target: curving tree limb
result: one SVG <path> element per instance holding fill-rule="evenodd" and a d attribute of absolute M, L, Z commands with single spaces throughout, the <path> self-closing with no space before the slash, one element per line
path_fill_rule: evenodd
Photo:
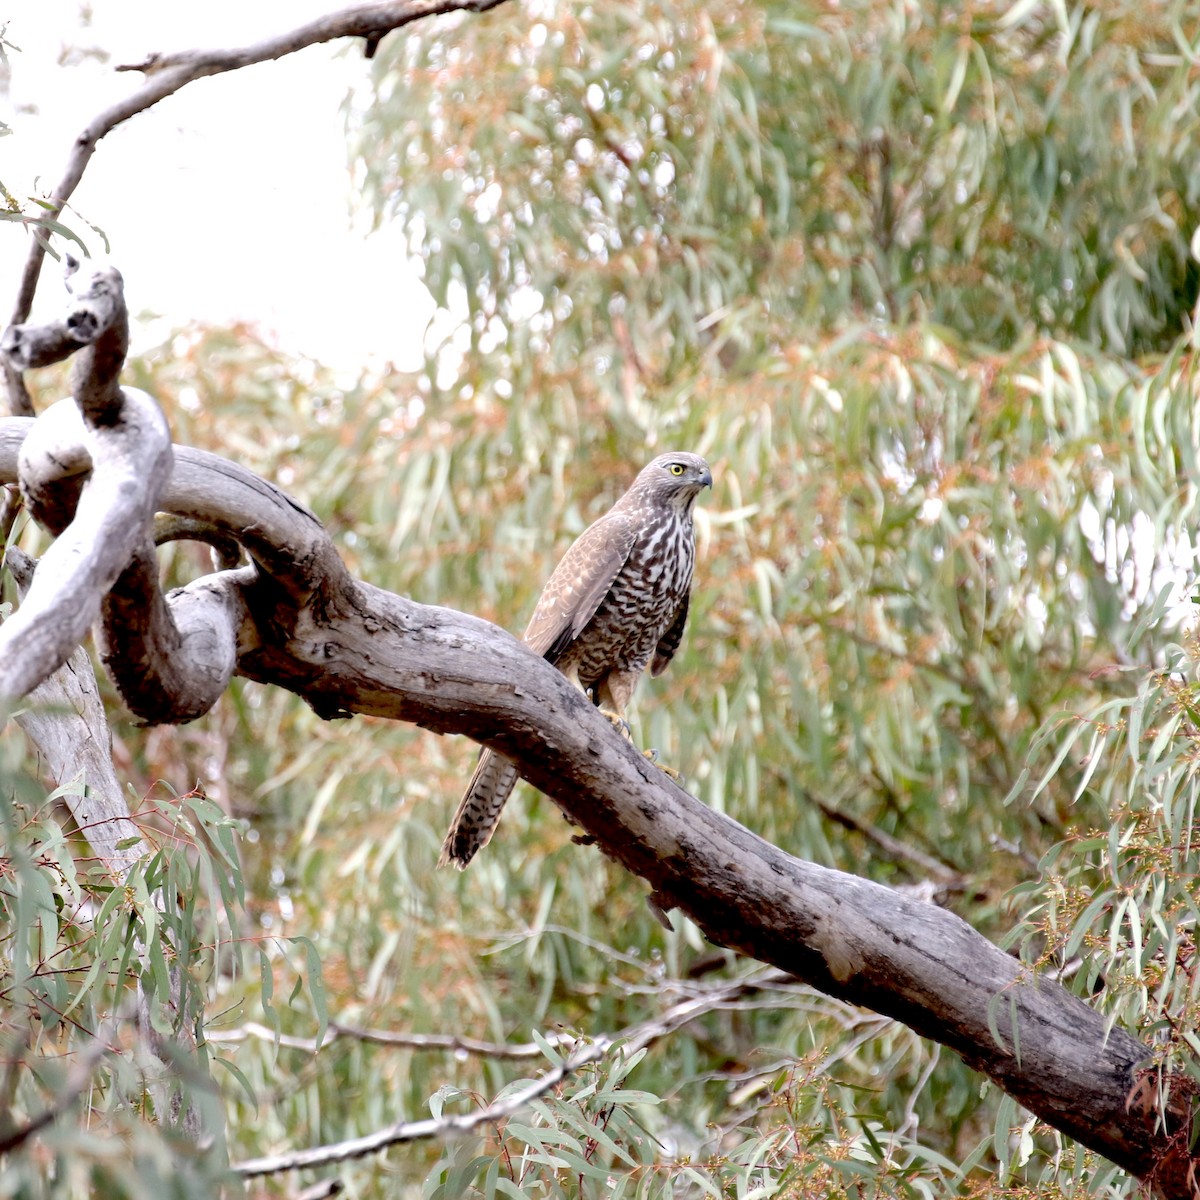
<path fill-rule="evenodd" d="M 612 857 L 648 881 L 657 905 L 686 911 L 711 940 L 776 966 L 836 997 L 874 1009 L 953 1049 L 1038 1116 L 1147 1181 L 1160 1197 L 1191 1197 L 1195 1162 L 1188 1156 L 1189 1113 L 1160 1107 L 1151 1071 L 1152 1051 L 1062 988 L 1033 974 L 950 913 L 870 882 L 796 859 L 689 796 L 640 756 L 558 673 L 502 630 L 461 613 L 419 605 L 352 578 L 314 516 L 271 484 L 216 456 L 172 446 L 153 400 L 118 384 L 126 338 L 118 275 L 93 272 L 72 283 L 74 307 L 59 324 L 10 330 L 0 343 L 13 404 L 31 413 L 20 371 L 79 351 L 72 398 L 38 417 L 0 419 L 0 483 L 20 480 L 32 512 L 59 537 L 43 559 L 20 609 L 0 627 L 0 698 L 11 703 L 47 686 L 98 619 L 103 658 L 128 705 L 148 720 L 188 720 L 209 708 L 233 672 L 295 691 L 325 717 L 373 714 L 472 737 L 507 755 Z M 306 46 L 354 35 L 373 45 L 388 31 L 439 12 L 488 10 L 504 0 L 394 0 L 349 8 L 240 50 L 153 56 L 138 66 L 146 80 L 130 97 L 100 114 L 81 131 L 49 203 L 49 216 L 62 212 L 104 135 L 196 79 L 294 53 Z M 244 548 L 250 565 L 215 573 L 168 597 L 157 586 L 150 521 L 156 510 L 195 523 Z M 18 290 L 12 320 L 20 327 L 28 316 L 44 259 L 45 242 L 34 239 Z M 333 1160 L 298 1154 L 283 1166 Z M 65 744 L 62 769 L 82 743 Z"/>
<path fill-rule="evenodd" d="M 151 850 L 133 819 L 112 763 L 111 732 L 89 655 L 80 645 L 57 671 L 28 694 L 28 706 L 16 713 L 15 720 L 33 745 L 49 777 L 64 787 L 61 797 L 84 838 L 116 882 L 123 885 L 132 867 Z M 181 1019 L 171 1054 L 163 1053 L 163 1036 L 157 1029 L 143 984 L 139 979 L 135 1019 L 139 1033 L 158 1059 L 158 1067 L 146 1069 L 145 1083 L 159 1113 L 174 1121 L 193 1142 L 203 1133 L 200 1110 L 193 1104 L 185 1104 L 174 1074 L 180 1049 L 194 1054 L 195 1040 L 191 1025 Z M 24 599 L 34 576 L 35 563 L 17 547 L 10 547 L 3 560 Z M 179 966 L 171 965 L 169 1009 L 179 1015 L 187 1000 Z M 47 1112 L 61 1113 L 74 1093 L 69 1080 Z M 97 1038 L 86 1055 L 97 1066 L 101 1055 L 95 1049 L 113 1038 Z M 43 1127 L 45 1120 L 31 1122 L 27 1136 Z M 91 1081 L 90 1068 L 82 1078 L 85 1085 Z M 161 909 L 162 898 L 159 892 L 154 900 Z M 144 949 L 139 943 L 139 956 L 144 959 Z"/>
<path fill-rule="evenodd" d="M 28 705 L 14 718 L 37 750 L 47 775 L 59 786 L 79 782 L 79 789 L 67 788 L 62 797 L 83 836 L 114 878 L 123 882 L 131 866 L 149 849 L 135 823 L 130 819 L 128 805 L 112 763 L 111 732 L 89 655 L 78 646 L 60 669 L 28 694 Z M 9 548 L 4 560 L 21 596 L 26 595 L 34 575 L 34 561 L 17 547 Z"/>
<path fill-rule="evenodd" d="M 117 421 L 102 439 L 60 404 L 36 419 L 0 419 L 0 482 L 18 478 L 56 521 L 86 494 L 41 567 L 64 542 L 83 558 L 109 556 L 93 531 L 108 528 L 114 511 L 145 513 L 154 506 L 238 540 L 252 564 L 208 576 L 167 597 L 159 596 L 150 560 L 134 545 L 121 565 L 54 573 L 35 607 L 53 629 L 69 618 L 75 630 L 102 609 L 110 660 L 128 643 L 172 671 L 179 658 L 212 653 L 211 679 L 198 681 L 194 662 L 168 688 L 158 683 L 159 720 L 185 720 L 210 704 L 227 670 L 293 691 L 325 717 L 367 714 L 411 722 L 439 733 L 463 733 L 505 754 L 610 856 L 647 881 L 658 907 L 685 911 L 711 941 L 769 963 L 828 994 L 893 1018 L 955 1051 L 1042 1119 L 1151 1183 L 1159 1196 L 1190 1196 L 1189 1117 L 1182 1100 L 1163 1112 L 1151 1067 L 1154 1052 L 1058 985 L 1041 978 L 941 908 L 874 883 L 794 858 L 686 794 L 633 748 L 561 674 L 503 630 L 469 615 L 413 602 L 351 577 L 318 521 L 280 490 L 216 456 L 176 448 L 163 481 L 129 473 L 126 488 L 92 488 L 113 459 L 132 461 L 145 421 Z M 46 656 L 44 640 L 7 636 L 33 603 L 35 590 L 0 631 L 0 687 L 11 699 L 48 676 L 72 638 L 59 637 L 55 655 Z M 183 640 L 179 633 L 185 604 L 204 611 L 211 639 Z M 113 678 L 135 711 L 146 701 L 117 670 Z M 125 626 L 133 607 L 162 609 L 166 616 Z M 29 463 L 60 467 L 25 479 Z"/>
<path fill-rule="evenodd" d="M 0 629 L 0 702 L 19 699 L 59 669 L 82 640 L 99 614 L 104 597 L 140 547 L 153 556 L 152 522 L 160 493 L 172 470 L 169 428 L 159 406 L 144 393 L 118 385 L 128 345 L 128 324 L 120 274 L 110 267 L 79 271 L 77 261 L 68 259 L 67 285 L 73 299 L 63 320 L 39 326 L 12 326 L 0 337 L 0 351 L 14 364 L 46 365 L 79 350 L 72 372 L 73 398 L 56 403 L 35 422 L 21 448 L 18 475 L 23 498 L 33 517 L 59 537 L 44 556 L 20 608 Z"/>

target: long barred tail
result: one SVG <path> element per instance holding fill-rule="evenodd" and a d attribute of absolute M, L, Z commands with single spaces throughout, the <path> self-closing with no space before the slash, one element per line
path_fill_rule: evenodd
<path fill-rule="evenodd" d="M 442 847 L 437 866 L 442 867 L 452 864 L 459 870 L 464 870 L 476 853 L 486 845 L 492 836 L 504 806 L 518 779 L 517 770 L 509 759 L 485 749 L 462 798 Z"/>

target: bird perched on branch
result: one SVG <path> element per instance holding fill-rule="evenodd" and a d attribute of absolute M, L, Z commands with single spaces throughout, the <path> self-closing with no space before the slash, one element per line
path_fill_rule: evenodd
<path fill-rule="evenodd" d="M 687 616 L 695 553 L 693 510 L 699 492 L 713 483 L 709 466 L 699 455 L 681 452 L 659 455 L 641 471 L 627 492 L 573 543 L 548 580 L 522 640 L 588 693 L 603 712 L 627 732 L 624 711 L 646 666 L 657 676 L 666 668 L 680 645 Z M 484 749 L 442 847 L 439 864 L 464 868 L 490 839 L 519 774 L 510 759 Z"/>

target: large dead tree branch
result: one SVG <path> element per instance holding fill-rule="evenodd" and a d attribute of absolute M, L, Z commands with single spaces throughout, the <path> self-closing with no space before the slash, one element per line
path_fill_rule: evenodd
<path fill-rule="evenodd" d="M 125 795 L 113 767 L 110 729 L 89 655 L 78 646 L 64 664 L 27 696 L 27 704 L 14 718 L 37 752 L 46 774 L 58 785 L 64 785 L 61 796 L 78 829 L 115 881 L 123 885 L 132 867 L 152 850 L 131 818 Z M 195 1142 L 203 1133 L 199 1107 L 183 1103 L 175 1070 L 179 1049 L 196 1050 L 192 1024 L 180 1018 L 171 1053 L 164 1053 L 163 1037 L 154 1021 L 149 997 L 139 979 L 137 1005 L 137 1027 L 146 1044 L 154 1050 L 160 1065 L 147 1073 L 146 1083 L 159 1113 L 172 1120 Z M 17 547 L 10 547 L 3 560 L 24 599 L 34 578 L 34 562 Z M 164 1000 L 178 1018 L 186 1005 L 185 983 L 179 965 L 169 967 L 170 995 Z M 145 962 L 144 946 L 138 945 L 139 959 Z M 157 907 L 162 908 L 161 892 L 154 896 Z"/>
<path fill-rule="evenodd" d="M 158 405 L 141 391 L 121 388 L 118 381 L 128 344 L 128 325 L 119 272 L 108 268 L 79 272 L 73 259 L 68 262 L 68 287 L 74 299 L 64 320 L 41 326 L 12 326 L 0 337 L 0 349 L 13 365 L 45 365 L 82 348 L 73 366 L 73 399 L 58 402 L 37 420 L 21 448 L 19 473 L 22 495 L 34 519 L 59 536 L 44 557 L 19 611 L 0 628 L 0 699 L 19 699 L 61 667 L 95 622 L 109 589 L 140 551 L 153 557 L 153 517 L 161 491 L 171 472 L 170 431 Z"/>
<path fill-rule="evenodd" d="M 951 913 L 877 884 L 796 859 L 688 795 L 634 749 L 561 674 L 507 633 L 482 620 L 447 609 L 422 605 L 351 578 L 317 519 L 282 492 L 227 461 L 183 448 L 164 455 L 166 478 L 128 469 L 142 438 L 161 423 L 119 388 L 107 428 L 90 426 L 84 401 L 59 403 L 37 419 L 0 420 L 0 482 L 17 479 L 56 528 L 74 514 L 44 558 L 26 601 L 0 629 L 0 690 L 12 701 L 58 668 L 97 613 L 105 622 L 101 638 L 123 699 L 148 720 L 185 720 L 211 704 L 227 671 L 296 692 L 325 717 L 367 714 L 411 722 L 438 733 L 463 733 L 505 754 L 610 856 L 647 881 L 660 909 L 680 908 L 714 941 L 777 967 L 831 995 L 893 1018 L 953 1050 L 1044 1120 L 1145 1179 L 1163 1196 L 1189 1196 L 1186 1111 L 1160 1108 L 1150 1072 L 1153 1051 L 1056 984 L 1035 975 Z M 212 575 L 162 598 L 142 536 L 154 506 L 238 540 L 252 563 Z M 148 695 L 115 664 L 127 639 L 167 674 L 178 659 L 213 654 L 210 680 L 190 663 L 173 686 L 157 680 Z M 205 613 L 212 639 L 182 637 L 180 614 L 193 600 Z M 103 543 L 119 512 L 140 530 L 117 551 Z M 138 606 L 166 611 L 162 620 L 122 625 Z M 70 569 L 45 570 L 63 544 L 72 548 Z M 118 463 L 120 487 L 105 482 Z M 25 636 L 43 626 L 55 636 Z"/>
<path fill-rule="evenodd" d="M 132 819 L 112 762 L 110 729 L 89 656 L 81 646 L 76 648 L 61 668 L 28 694 L 26 705 L 15 719 L 37 750 L 46 774 L 58 784 L 80 783 L 78 788 L 67 788 L 62 796 L 81 833 L 115 879 L 123 883 L 130 867 L 150 849 Z M 34 562 L 15 546 L 7 552 L 4 563 L 17 584 L 19 594 L 26 595 L 34 574 Z"/>

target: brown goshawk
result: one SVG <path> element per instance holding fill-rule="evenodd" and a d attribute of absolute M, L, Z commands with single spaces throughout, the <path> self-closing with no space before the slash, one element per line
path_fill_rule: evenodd
<path fill-rule="evenodd" d="M 522 640 L 586 692 L 610 717 L 624 725 L 624 711 L 647 664 L 656 677 L 666 668 L 679 646 L 687 617 L 695 551 L 693 508 L 700 491 L 713 483 L 710 467 L 699 455 L 684 452 L 660 455 L 647 465 L 616 504 L 582 533 L 565 554 L 546 584 Z M 464 868 L 490 839 L 519 774 L 511 761 L 485 748 L 465 792 L 442 848 L 439 864 Z"/>

